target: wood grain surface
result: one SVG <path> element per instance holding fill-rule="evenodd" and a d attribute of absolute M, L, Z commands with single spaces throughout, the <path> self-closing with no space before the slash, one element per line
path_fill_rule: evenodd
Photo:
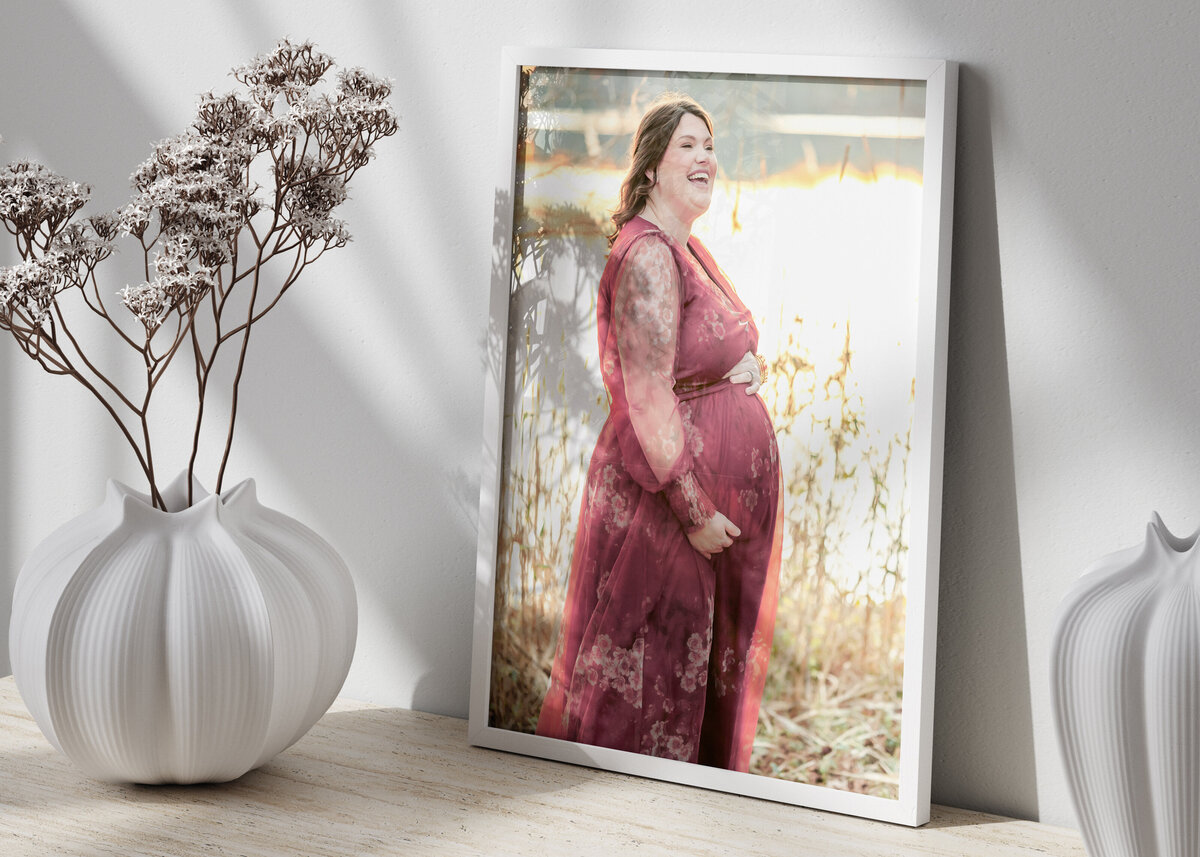
<path fill-rule="evenodd" d="M 340 700 L 306 737 L 262 768 L 226 785 L 151 788 L 90 781 L 45 740 L 28 714 L 11 678 L 0 679 L 0 853 L 6 857 L 69 855 L 272 857 L 354 855 L 694 855 L 778 855 L 792 857 L 1021 856 L 1085 857 L 1081 839 L 1074 831 L 937 806 L 928 826 L 913 829 L 470 747 L 464 720 Z"/>

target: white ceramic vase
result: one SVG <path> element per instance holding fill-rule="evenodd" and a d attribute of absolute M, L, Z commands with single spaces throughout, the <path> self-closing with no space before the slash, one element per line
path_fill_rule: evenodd
<path fill-rule="evenodd" d="M 36 548 L 16 580 L 9 640 L 12 668 L 22 698 L 47 739 L 94 778 L 150 784 L 230 781 L 261 765 L 304 735 L 333 702 L 347 674 L 356 641 L 357 607 L 353 583 L 345 563 L 325 541 L 295 520 L 259 505 L 251 479 L 218 496 L 195 485 L 198 502 L 187 508 L 186 481 L 181 475 L 163 494 L 169 512 L 155 510 L 146 496 L 110 480 L 103 505 L 61 526 Z"/>
<path fill-rule="evenodd" d="M 1196 534 L 1182 539 L 1171 534 L 1156 514 L 1147 529 L 1145 544 L 1103 558 L 1090 569 L 1065 598 L 1059 613 L 1052 653 L 1052 696 L 1060 745 L 1087 852 L 1092 857 L 1196 857 L 1200 852 L 1200 647 L 1200 550 Z"/>

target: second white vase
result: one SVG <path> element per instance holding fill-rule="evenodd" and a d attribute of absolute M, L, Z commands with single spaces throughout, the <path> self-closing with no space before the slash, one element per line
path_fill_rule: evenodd
<path fill-rule="evenodd" d="M 1143 544 L 1099 560 L 1065 598 L 1059 613 L 1052 654 L 1052 695 L 1059 739 L 1069 783 L 1089 857 L 1196 857 L 1200 850 L 1200 671 L 1200 549 L 1196 535 L 1183 538 L 1172 535 L 1155 514 Z"/>

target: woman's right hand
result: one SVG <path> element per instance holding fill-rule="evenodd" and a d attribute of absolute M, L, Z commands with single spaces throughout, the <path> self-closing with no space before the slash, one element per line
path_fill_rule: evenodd
<path fill-rule="evenodd" d="M 719 553 L 732 544 L 734 538 L 741 536 L 741 530 L 720 512 L 716 512 L 704 527 L 687 534 L 687 538 L 695 550 L 711 560 L 713 555 Z"/>
<path fill-rule="evenodd" d="M 763 378 L 758 360 L 754 352 L 748 351 L 725 375 L 733 384 L 747 384 L 746 395 L 752 395 L 758 391 L 762 385 Z"/>

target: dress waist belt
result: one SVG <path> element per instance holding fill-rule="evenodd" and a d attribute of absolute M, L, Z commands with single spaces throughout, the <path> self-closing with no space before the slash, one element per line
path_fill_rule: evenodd
<path fill-rule="evenodd" d="M 731 386 L 732 382 L 727 377 L 711 381 L 677 382 L 672 389 L 679 400 L 687 400 L 716 393 Z"/>

